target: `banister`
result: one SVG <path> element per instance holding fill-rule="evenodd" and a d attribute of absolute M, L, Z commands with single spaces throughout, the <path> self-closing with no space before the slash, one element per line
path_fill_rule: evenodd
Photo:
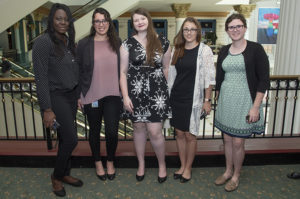
<path fill-rule="evenodd" d="M 0 82 L 34 82 L 34 77 L 15 78 L 1 78 L 0 76 Z M 296 79 L 300 80 L 300 75 L 272 75 L 271 77 L 270 75 L 270 80 L 294 80 L 292 79 L 296 80 Z"/>

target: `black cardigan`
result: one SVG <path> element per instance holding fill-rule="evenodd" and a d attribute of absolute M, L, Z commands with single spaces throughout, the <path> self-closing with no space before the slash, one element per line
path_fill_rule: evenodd
<path fill-rule="evenodd" d="M 246 70 L 246 75 L 249 88 L 250 92 L 253 102 L 254 102 L 256 96 L 256 92 L 260 92 L 264 93 L 268 89 L 270 85 L 269 74 L 269 63 L 268 58 L 262 46 L 258 43 L 247 40 L 247 44 L 246 49 L 242 52 L 244 59 Z M 228 55 L 231 44 L 222 47 L 220 51 L 218 57 L 217 63 L 216 84 L 216 91 L 220 90 L 222 82 L 223 82 L 225 73 L 222 68 L 222 64 L 224 60 Z"/>
<path fill-rule="evenodd" d="M 91 84 L 94 66 L 94 37 L 92 37 L 88 36 L 79 41 L 78 43 L 76 55 L 77 57 L 77 61 L 79 65 L 79 81 L 80 93 L 81 91 L 84 97 L 87 93 L 89 89 Z M 120 79 L 120 52 L 118 47 L 117 51 L 118 75 L 118 79 Z M 121 39 L 119 39 L 119 45 L 121 45 Z"/>

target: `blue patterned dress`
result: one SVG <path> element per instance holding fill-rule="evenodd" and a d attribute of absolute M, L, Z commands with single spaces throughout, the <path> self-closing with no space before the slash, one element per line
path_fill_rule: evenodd
<path fill-rule="evenodd" d="M 246 75 L 244 59 L 243 54 L 231 55 L 230 52 L 223 62 L 222 67 L 225 72 L 225 76 L 221 86 L 218 102 L 215 121 L 215 126 L 221 131 L 231 136 L 238 137 L 248 137 L 255 133 L 260 133 L 264 132 L 264 120 L 262 106 L 260 106 L 260 119 L 255 123 L 248 124 L 246 121 L 246 117 L 253 104 L 248 85 Z"/>
<path fill-rule="evenodd" d="M 163 55 L 157 52 L 154 58 L 154 62 L 155 66 L 149 66 L 145 65 L 146 57 L 146 50 L 134 37 L 130 37 L 124 41 L 122 45 L 129 53 L 129 64 L 127 74 L 127 78 L 128 94 L 133 104 L 133 115 L 126 111 L 125 118 L 130 118 L 132 122 L 161 122 L 165 119 L 171 117 L 171 108 L 169 103 L 169 99 L 167 83 L 166 79 L 164 75 L 163 70 L 162 59 Z M 169 41 L 165 37 L 161 36 L 160 39 L 162 45 L 163 53 L 167 52 L 169 45 Z"/>

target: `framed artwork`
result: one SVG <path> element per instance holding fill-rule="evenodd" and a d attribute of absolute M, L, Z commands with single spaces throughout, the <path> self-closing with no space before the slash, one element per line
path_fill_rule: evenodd
<path fill-rule="evenodd" d="M 279 17 L 280 9 L 278 8 L 259 8 L 258 15 L 258 25 L 257 38 L 257 42 L 261 44 L 276 44 L 277 39 L 278 27 L 279 21 Z"/>

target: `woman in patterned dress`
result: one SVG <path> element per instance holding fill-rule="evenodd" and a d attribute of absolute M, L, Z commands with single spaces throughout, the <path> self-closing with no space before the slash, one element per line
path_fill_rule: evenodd
<path fill-rule="evenodd" d="M 147 139 L 147 134 L 149 134 L 150 141 L 157 157 L 159 166 L 158 181 L 160 183 L 164 182 L 167 178 L 165 159 L 165 144 L 164 137 L 162 133 L 162 126 L 163 120 L 171 116 L 166 78 L 167 78 L 168 65 L 170 60 L 170 51 L 169 42 L 164 36 L 158 36 L 154 29 L 151 17 L 146 9 L 140 8 L 132 12 L 131 19 L 135 34 L 124 41 L 120 49 L 121 61 L 120 85 L 123 98 L 124 108 L 126 109 L 128 118 L 133 122 L 134 133 L 134 142 L 138 160 L 138 170 L 136 174 L 136 180 L 141 181 L 144 179 L 145 167 L 144 155 L 145 151 L 145 146 Z"/>
<path fill-rule="evenodd" d="M 183 23 L 180 30 L 174 39 L 175 49 L 172 58 L 172 62 L 169 68 L 168 81 L 170 91 L 170 102 L 172 109 L 172 114 L 171 125 L 175 128 L 177 145 L 181 166 L 174 174 L 174 179 L 180 179 L 180 182 L 184 183 L 190 180 L 192 175 L 192 164 L 194 159 L 197 146 L 197 141 L 196 136 L 199 135 L 200 127 L 200 115 L 204 110 L 208 115 L 211 110 L 211 94 L 212 88 L 215 83 L 215 70 L 212 51 L 210 47 L 200 42 L 201 40 L 201 27 L 198 21 L 191 17 L 187 17 Z"/>
<path fill-rule="evenodd" d="M 269 63 L 268 58 L 263 48 L 260 44 L 246 40 L 244 37 L 247 27 L 246 21 L 243 15 L 239 14 L 233 14 L 225 21 L 225 29 L 233 43 L 222 48 L 218 56 L 217 67 L 216 86 L 217 96 L 219 95 L 218 103 L 215 120 L 215 126 L 223 133 L 224 139 L 225 154 L 226 160 L 226 170 L 223 175 L 219 176 L 215 181 L 215 185 L 221 185 L 226 183 L 225 188 L 226 191 L 233 191 L 237 189 L 239 184 L 240 171 L 242 166 L 245 154 L 244 146 L 245 142 L 245 138 L 249 137 L 255 133 L 264 133 L 264 121 L 263 112 L 261 104 L 266 90 L 269 86 Z"/>

